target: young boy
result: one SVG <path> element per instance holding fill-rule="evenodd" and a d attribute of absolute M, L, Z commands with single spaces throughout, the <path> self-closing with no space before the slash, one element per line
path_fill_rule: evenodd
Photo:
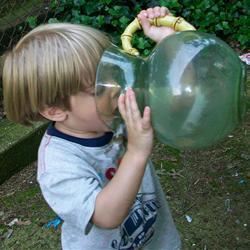
<path fill-rule="evenodd" d="M 107 37 L 100 32 L 89 27 L 69 24 L 51 24 L 38 27 L 22 38 L 16 46 L 8 55 L 5 61 L 3 76 L 5 106 L 9 119 L 25 124 L 38 120 L 42 117 L 52 121 L 43 138 L 39 149 L 38 162 L 38 179 L 44 198 L 52 209 L 63 219 L 62 232 L 62 248 L 75 250 L 79 249 L 92 250 L 128 249 L 167 250 L 180 249 L 180 240 L 174 224 L 163 193 L 149 158 L 152 150 L 153 134 L 150 118 L 150 108 L 146 106 L 142 117 L 138 109 L 133 89 L 128 89 L 126 93 L 118 98 L 118 107 L 127 128 L 127 145 L 125 149 L 120 137 L 113 134 L 99 118 L 96 109 L 94 93 L 95 72 L 102 53 L 110 43 Z M 145 34 L 157 42 L 174 31 L 164 27 L 154 27 L 149 24 L 148 18 L 164 16 L 168 13 L 166 8 L 155 7 L 141 12 L 138 16 L 140 20 Z"/>

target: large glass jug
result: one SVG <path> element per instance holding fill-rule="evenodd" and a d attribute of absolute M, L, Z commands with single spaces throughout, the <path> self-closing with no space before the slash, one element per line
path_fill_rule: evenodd
<path fill-rule="evenodd" d="M 218 142 L 231 132 L 242 119 L 245 112 L 245 100 L 246 96 L 245 85 L 245 71 L 244 66 L 235 52 L 224 42 L 213 35 L 196 31 L 188 25 L 187 31 L 181 31 L 167 37 L 156 46 L 147 59 L 139 57 L 137 51 L 128 45 L 131 55 L 112 44 L 104 53 L 97 69 L 96 86 L 96 105 L 100 116 L 111 129 L 115 130 L 122 121 L 117 106 L 117 100 L 120 93 L 130 86 L 134 89 L 141 112 L 147 104 L 152 109 L 152 123 L 156 136 L 164 143 L 179 149 L 198 149 L 210 146 Z M 187 29 L 182 26 L 179 30 Z M 171 26 L 176 28 L 176 23 Z"/>

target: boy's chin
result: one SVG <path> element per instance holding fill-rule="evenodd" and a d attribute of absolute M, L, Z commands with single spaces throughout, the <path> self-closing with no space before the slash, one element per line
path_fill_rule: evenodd
<path fill-rule="evenodd" d="M 103 130 L 99 132 L 112 132 L 111 128 L 109 128 L 106 126 L 102 129 Z"/>
<path fill-rule="evenodd" d="M 100 132 L 98 133 L 105 132 L 111 132 L 112 131 L 111 128 L 110 128 L 105 124 L 103 123 L 102 125 L 97 127 L 96 130 L 96 132 Z"/>

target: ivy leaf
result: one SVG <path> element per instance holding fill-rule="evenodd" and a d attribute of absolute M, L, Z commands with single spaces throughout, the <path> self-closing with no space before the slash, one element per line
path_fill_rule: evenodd
<path fill-rule="evenodd" d="M 93 2 L 88 2 L 85 6 L 86 13 L 87 15 L 91 15 L 96 12 L 97 8 L 97 3 Z"/>
<path fill-rule="evenodd" d="M 91 18 L 89 16 L 85 15 L 81 15 L 80 18 L 80 20 L 82 24 L 86 24 L 87 25 L 91 23 Z"/>
<path fill-rule="evenodd" d="M 113 1 L 111 0 L 100 0 L 100 3 L 104 4 L 108 4 L 107 5 L 111 3 Z"/>
<path fill-rule="evenodd" d="M 50 18 L 48 21 L 49 24 L 54 23 L 59 23 L 60 21 L 56 18 Z"/>
<path fill-rule="evenodd" d="M 211 10 L 216 13 L 219 12 L 219 9 L 217 4 L 216 4 L 212 6 Z"/>
<path fill-rule="evenodd" d="M 215 27 L 217 31 L 223 30 L 223 28 L 221 24 L 219 23 L 218 25 L 217 23 Z"/>
<path fill-rule="evenodd" d="M 99 15 L 98 17 L 97 15 L 96 21 L 96 25 L 98 28 L 102 27 L 105 22 L 105 19 L 103 15 Z"/>
<path fill-rule="evenodd" d="M 74 5 L 77 6 L 83 6 L 85 4 L 85 0 L 74 0 Z"/>
<path fill-rule="evenodd" d="M 27 24 L 28 22 L 29 27 L 33 29 L 34 28 L 37 26 L 37 17 L 33 16 L 29 16 L 26 20 Z"/>
<path fill-rule="evenodd" d="M 140 49 L 144 49 L 145 47 L 145 41 L 141 36 L 137 41 L 137 47 Z"/>
<path fill-rule="evenodd" d="M 49 7 L 49 8 L 54 10 L 55 9 L 58 7 L 58 3 L 57 0 L 52 0 L 51 2 L 50 0 Z"/>
<path fill-rule="evenodd" d="M 223 20 L 222 25 L 223 29 L 230 29 L 228 22 L 224 21 Z"/>
<path fill-rule="evenodd" d="M 117 27 L 119 23 L 117 20 L 112 20 L 111 23 L 114 27 Z"/>
<path fill-rule="evenodd" d="M 108 13 L 114 17 L 119 17 L 121 14 L 121 6 L 114 6 L 114 7 L 108 10 Z"/>
<path fill-rule="evenodd" d="M 128 24 L 130 20 L 130 19 L 124 16 L 122 16 L 119 20 L 119 21 L 121 24 L 121 28 L 126 28 L 126 27 Z"/>

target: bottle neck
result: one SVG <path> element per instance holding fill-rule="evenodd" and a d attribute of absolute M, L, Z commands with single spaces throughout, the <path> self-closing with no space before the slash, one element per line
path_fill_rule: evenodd
<path fill-rule="evenodd" d="M 145 92 L 143 84 L 144 84 L 144 77 L 145 73 L 142 72 L 144 63 L 144 61 L 142 58 L 129 55 L 114 45 L 111 45 L 103 54 L 97 69 L 96 77 L 95 90 L 95 98 L 96 102 L 97 110 L 101 119 L 112 129 L 116 129 L 118 125 L 122 122 L 121 117 L 118 111 L 118 107 L 117 103 L 119 95 L 124 92 L 130 87 L 133 88 L 136 94 L 138 104 L 141 111 L 144 105 L 144 99 Z"/>

